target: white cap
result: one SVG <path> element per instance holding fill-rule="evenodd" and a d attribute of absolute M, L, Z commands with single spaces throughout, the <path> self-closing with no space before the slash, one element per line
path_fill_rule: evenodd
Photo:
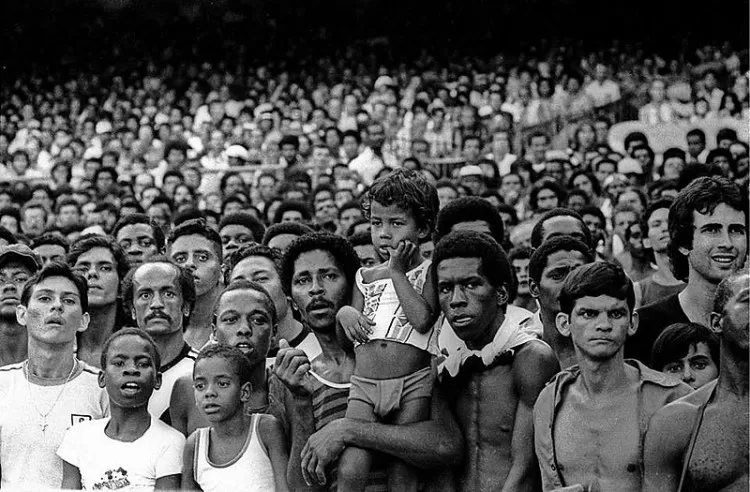
<path fill-rule="evenodd" d="M 459 177 L 464 178 L 462 177 L 475 176 L 485 176 L 482 170 L 479 166 L 475 165 L 468 165 L 461 168 L 459 172 Z"/>
<path fill-rule="evenodd" d="M 111 133 L 113 129 L 112 124 L 108 121 L 106 120 L 102 120 L 97 123 L 95 127 L 96 134 Z"/>
<path fill-rule="evenodd" d="M 227 148 L 226 153 L 226 157 L 232 157 L 239 158 L 246 161 L 249 160 L 249 156 L 248 152 L 246 148 L 240 145 L 232 145 Z"/>

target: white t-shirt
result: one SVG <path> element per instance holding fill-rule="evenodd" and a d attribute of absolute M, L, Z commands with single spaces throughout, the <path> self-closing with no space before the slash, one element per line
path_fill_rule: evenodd
<path fill-rule="evenodd" d="M 0 486 L 3 490 L 16 488 L 26 490 L 60 489 L 62 481 L 62 462 L 56 452 L 67 430 L 74 425 L 87 421 L 106 417 L 109 413 L 109 404 L 107 394 L 97 383 L 98 370 L 81 362 L 68 383 L 62 389 L 62 384 L 43 386 L 28 382 L 25 373 L 25 362 L 0 367 L 0 465 L 2 469 L 2 479 Z M 41 414 L 47 413 L 47 428 L 42 432 L 43 418 Z"/>
<path fill-rule="evenodd" d="M 156 480 L 163 477 L 182 474 L 182 456 L 185 444 L 185 437 L 179 432 L 160 421 L 152 417 L 150 426 L 140 438 L 132 442 L 123 442 L 108 437 L 105 433 L 105 428 L 110 419 L 103 419 L 82 423 L 70 429 L 66 434 L 57 452 L 60 458 L 80 469 L 83 490 L 114 489 L 121 490 L 154 489 Z"/>

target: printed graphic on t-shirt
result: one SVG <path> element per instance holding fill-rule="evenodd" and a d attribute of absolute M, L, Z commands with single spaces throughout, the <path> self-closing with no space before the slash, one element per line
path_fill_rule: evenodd
<path fill-rule="evenodd" d="M 362 314 L 372 320 L 374 320 L 374 316 L 380 303 L 380 299 L 386 286 L 385 284 L 381 283 L 376 285 L 367 285 L 365 289 L 365 302 Z"/>
<path fill-rule="evenodd" d="M 95 490 L 115 490 L 125 488 L 130 486 L 130 482 L 128 478 L 128 472 L 121 467 L 115 470 L 108 470 L 103 477 L 102 477 L 94 483 L 92 488 Z"/>
<path fill-rule="evenodd" d="M 71 425 L 74 425 L 83 422 L 92 420 L 92 416 L 91 415 L 79 414 L 71 414 Z"/>

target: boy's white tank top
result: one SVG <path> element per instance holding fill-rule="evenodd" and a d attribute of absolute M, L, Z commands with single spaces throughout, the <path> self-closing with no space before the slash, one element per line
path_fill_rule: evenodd
<path fill-rule="evenodd" d="M 217 465 L 210 462 L 208 454 L 209 446 L 209 428 L 202 428 L 198 430 L 197 444 L 194 456 L 194 479 L 204 492 L 275 492 L 275 482 L 272 464 L 268 455 L 266 447 L 262 443 L 258 431 L 259 414 L 253 414 L 251 423 L 252 429 L 240 453 L 228 463 L 223 465 Z"/>

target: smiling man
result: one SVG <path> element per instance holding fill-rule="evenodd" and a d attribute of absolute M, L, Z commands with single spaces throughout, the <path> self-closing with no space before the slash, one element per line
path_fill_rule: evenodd
<path fill-rule="evenodd" d="M 81 422 L 105 417 L 108 413 L 107 394 L 97 384 L 97 371 L 75 357 L 76 334 L 85 331 L 89 325 L 87 287 L 85 279 L 74 273 L 67 266 L 56 263 L 44 268 L 26 283 L 16 310 L 18 322 L 28 331 L 28 359 L 23 362 L 0 368 L 0 488 L 30 490 L 59 489 L 62 483 L 63 465 L 56 452 L 68 427 Z"/>
<path fill-rule="evenodd" d="M 668 224 L 670 237 L 669 252 L 675 277 L 680 280 L 687 281 L 687 286 L 680 292 L 638 310 L 643 329 L 627 342 L 626 355 L 648 364 L 654 341 L 668 325 L 678 322 L 693 322 L 709 326 L 713 300 L 718 284 L 738 270 L 745 262 L 748 250 L 747 235 L 747 200 L 743 198 L 739 187 L 727 179 L 720 177 L 702 177 L 693 181 L 681 191 L 669 209 Z"/>
<path fill-rule="evenodd" d="M 643 474 L 642 442 L 650 418 L 662 406 L 690 392 L 691 388 L 675 379 L 652 370 L 636 361 L 625 361 L 623 355 L 624 341 L 638 330 L 638 315 L 633 312 L 634 294 L 632 283 L 620 266 L 599 262 L 581 266 L 567 277 L 560 294 L 560 312 L 556 318 L 556 325 L 561 335 L 572 340 L 578 364 L 559 373 L 541 393 L 534 408 L 534 442 L 541 471 L 544 491 L 579 485 L 585 490 L 630 491 L 641 489 Z"/>
<path fill-rule="evenodd" d="M 154 340 L 158 347 L 161 359 L 162 386 L 155 390 L 149 402 L 149 412 L 155 417 L 170 423 L 169 406 L 173 385 L 182 375 L 191 375 L 197 353 L 191 349 L 183 337 L 184 326 L 188 324 L 196 298 L 193 276 L 187 271 L 161 257 L 155 257 L 142 265 L 131 270 L 124 279 L 122 287 L 124 308 L 129 310 L 138 328 L 147 332 Z"/>

